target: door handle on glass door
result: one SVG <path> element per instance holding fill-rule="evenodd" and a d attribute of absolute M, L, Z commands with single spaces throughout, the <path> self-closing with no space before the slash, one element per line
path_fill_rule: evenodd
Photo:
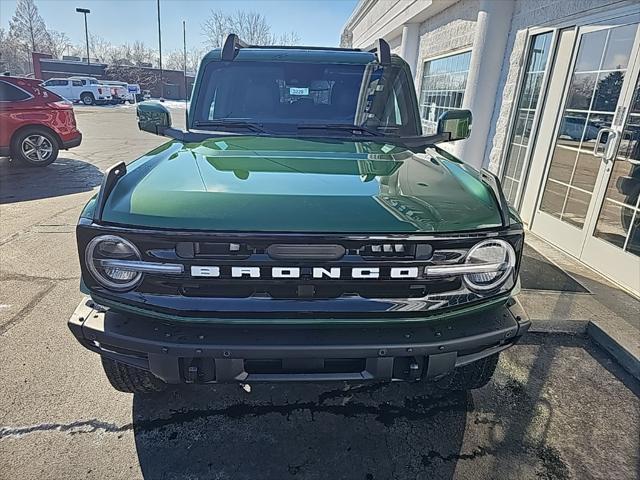
<path fill-rule="evenodd" d="M 609 128 L 602 128 L 598 132 L 593 149 L 593 155 L 601 158 L 606 161 L 612 160 L 614 152 L 615 141 L 617 134 L 613 129 Z M 604 148 L 601 149 L 602 143 L 602 136 L 606 133 L 608 133 L 607 139 L 604 144 Z"/>

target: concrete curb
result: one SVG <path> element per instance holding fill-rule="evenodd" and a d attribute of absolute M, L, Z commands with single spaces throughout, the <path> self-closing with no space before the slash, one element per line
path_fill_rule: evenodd
<path fill-rule="evenodd" d="M 617 363 L 637 379 L 640 380 L 640 344 L 637 330 L 633 327 L 616 322 L 609 321 L 543 320 L 533 319 L 529 333 L 553 334 L 564 334 L 586 336 L 603 349 L 613 356 Z"/>
<path fill-rule="evenodd" d="M 615 334 L 610 333 L 612 329 L 608 329 L 606 321 L 590 321 L 587 325 L 587 334 L 594 342 L 603 348 L 612 355 L 621 366 L 637 379 L 640 380 L 640 349 L 637 338 L 638 332 L 634 329 L 630 332 L 624 332 L 618 328 L 613 330 Z M 630 333 L 631 336 L 624 335 Z"/>

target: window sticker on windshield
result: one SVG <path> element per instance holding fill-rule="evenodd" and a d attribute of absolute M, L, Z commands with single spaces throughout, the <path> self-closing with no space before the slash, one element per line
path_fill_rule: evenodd
<path fill-rule="evenodd" d="M 309 95 L 309 88 L 297 87 L 290 87 L 289 90 L 289 94 L 293 96 L 295 95 L 298 96 L 305 96 Z"/>
<path fill-rule="evenodd" d="M 228 148 L 228 144 L 226 142 L 222 141 L 218 141 L 214 144 L 221 150 L 225 150 Z"/>
<path fill-rule="evenodd" d="M 386 154 L 393 150 L 395 148 L 394 145 L 385 144 L 385 145 L 381 147 L 382 152 Z"/>

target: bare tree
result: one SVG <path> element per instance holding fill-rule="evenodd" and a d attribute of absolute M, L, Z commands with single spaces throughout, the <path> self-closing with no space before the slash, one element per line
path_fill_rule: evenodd
<path fill-rule="evenodd" d="M 169 70 L 176 70 L 183 71 L 185 68 L 184 50 L 176 50 L 169 53 L 163 60 L 163 65 Z M 196 71 L 204 53 L 199 49 L 191 49 L 187 51 L 186 66 L 186 72 L 192 73 Z"/>
<path fill-rule="evenodd" d="M 54 30 L 47 30 L 47 43 L 46 47 L 47 53 L 50 53 L 53 57 L 57 58 L 61 58 L 71 47 L 71 43 L 69 38 L 66 33 Z"/>
<path fill-rule="evenodd" d="M 112 54 L 112 58 L 110 63 L 117 65 L 134 65 L 132 58 L 132 48 L 130 44 L 126 43 L 120 45 L 114 46 Z"/>
<path fill-rule="evenodd" d="M 299 34 L 296 32 L 292 31 L 283 33 L 276 37 L 274 34 L 273 39 L 271 43 L 275 45 L 287 46 L 288 45 L 299 45 L 301 40 Z"/>
<path fill-rule="evenodd" d="M 116 80 L 123 80 L 129 83 L 137 83 L 142 89 L 155 90 L 156 92 L 160 90 L 160 78 L 158 72 L 155 70 L 136 66 L 114 65 L 109 65 L 106 69 L 107 77 Z"/>
<path fill-rule="evenodd" d="M 271 30 L 264 16 L 257 12 L 252 12 L 236 11 L 234 15 L 230 16 L 230 26 L 232 31 L 240 36 L 246 42 L 253 45 L 265 45 L 269 43 L 272 38 L 271 34 Z"/>
<path fill-rule="evenodd" d="M 8 36 L 15 49 L 15 53 L 21 59 L 23 74 L 32 70 L 32 53 L 37 51 L 46 52 L 47 48 L 47 34 L 45 22 L 39 13 L 36 5 L 33 0 L 18 0 L 14 14 L 9 22 L 9 32 Z"/>
<path fill-rule="evenodd" d="M 291 32 L 278 35 L 271 32 L 271 28 L 267 21 L 265 16 L 258 12 L 247 12 L 239 10 L 232 14 L 226 14 L 220 11 L 211 10 L 209 15 L 205 21 L 201 25 L 203 35 L 206 37 L 208 46 L 213 48 L 220 47 L 229 33 L 236 33 L 245 41 L 250 44 L 257 45 L 268 45 L 272 44 L 289 45 L 297 44 L 300 39 L 297 33 Z"/>
<path fill-rule="evenodd" d="M 91 58 L 95 58 L 102 62 L 107 63 L 111 60 L 111 55 L 113 51 L 113 47 L 110 42 L 99 35 L 95 34 L 90 34 L 89 41 L 89 55 Z M 86 50 L 84 50 L 82 56 L 86 56 Z"/>
<path fill-rule="evenodd" d="M 149 63 L 154 64 L 158 63 L 157 53 L 154 49 L 149 48 L 141 41 L 135 41 L 131 47 L 131 55 L 130 59 L 134 65 L 139 65 Z"/>
<path fill-rule="evenodd" d="M 9 35 L 29 47 L 31 52 L 40 51 L 47 43 L 47 34 L 45 22 L 39 13 L 38 9 L 33 0 L 18 0 L 14 14 L 9 23 Z"/>
<path fill-rule="evenodd" d="M 207 38 L 207 42 L 209 46 L 214 48 L 222 46 L 225 38 L 230 31 L 229 16 L 219 11 L 211 10 L 209 16 L 203 23 L 201 27 L 203 35 Z"/>
<path fill-rule="evenodd" d="M 7 72 L 14 74 L 24 74 L 29 72 L 30 68 L 30 64 L 28 60 L 28 47 L 21 43 L 14 37 L 10 36 L 6 30 L 0 27 L 0 73 Z"/>

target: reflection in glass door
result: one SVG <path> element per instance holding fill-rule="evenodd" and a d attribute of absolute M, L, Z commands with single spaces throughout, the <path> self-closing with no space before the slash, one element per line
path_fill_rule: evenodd
<path fill-rule="evenodd" d="M 524 179 L 527 173 L 530 154 L 530 144 L 534 130 L 534 126 L 537 121 L 538 107 L 541 97 L 541 93 L 550 54 L 554 32 L 550 31 L 533 36 L 531 40 L 531 45 L 522 80 L 522 85 L 516 109 L 515 125 L 510 134 L 502 177 L 502 186 L 506 197 L 510 204 L 517 208 L 523 189 Z"/>
<path fill-rule="evenodd" d="M 583 260 L 636 293 L 640 295 L 640 210 L 639 206 L 640 188 L 640 81 L 636 80 L 634 91 L 630 96 L 629 109 L 612 162 L 607 165 L 601 189 L 599 207 L 595 212 L 592 224 L 593 235 L 586 240 L 581 256 Z"/>
<path fill-rule="evenodd" d="M 611 127 L 625 77 L 638 25 L 634 24 L 582 34 L 576 62 L 568 90 L 566 103 L 552 156 L 551 163 L 540 206 L 540 210 L 578 228 L 583 228 L 602 160 L 592 152 L 600 129 Z M 605 143 L 607 139 L 606 132 L 602 139 Z"/>
<path fill-rule="evenodd" d="M 640 294 L 640 215 L 638 201 L 640 190 L 640 95 L 638 84 L 640 69 L 640 34 L 637 23 L 624 25 L 588 26 L 579 28 L 573 67 L 566 81 L 563 108 L 551 146 L 546 177 L 531 229 L 629 289 Z"/>
<path fill-rule="evenodd" d="M 636 256 L 640 256 L 640 214 L 639 210 L 640 192 L 640 82 L 637 82 L 634 93 L 629 115 L 622 133 L 620 142 L 605 193 L 603 203 L 597 221 L 594 235 Z"/>

